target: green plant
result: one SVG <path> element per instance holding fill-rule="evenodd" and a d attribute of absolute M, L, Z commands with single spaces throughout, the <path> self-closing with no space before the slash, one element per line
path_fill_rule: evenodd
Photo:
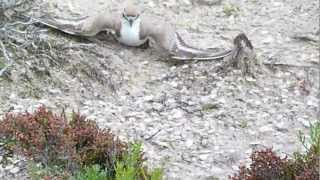
<path fill-rule="evenodd" d="M 118 180 L 136 180 L 140 179 L 145 180 L 159 180 L 163 179 L 163 173 L 162 169 L 156 169 L 149 173 L 140 160 L 141 158 L 142 160 L 142 147 L 140 143 L 137 143 L 132 145 L 128 153 L 122 161 L 117 162 L 116 169 L 116 175 L 115 179 Z"/>
<path fill-rule="evenodd" d="M 37 164 L 32 161 L 29 161 L 27 166 L 28 174 L 29 175 L 31 180 L 44 180 L 42 179 L 49 180 L 54 179 L 65 180 L 69 180 L 69 179 L 71 176 L 71 174 L 70 174 L 62 168 L 57 166 L 48 167 L 44 167 L 40 164 Z"/>
<path fill-rule="evenodd" d="M 248 126 L 248 122 L 247 121 L 243 119 L 244 120 L 240 120 L 239 125 L 240 128 L 247 128 Z"/>
<path fill-rule="evenodd" d="M 158 168 L 154 169 L 151 173 L 150 178 L 150 180 L 162 180 L 163 178 L 163 170 Z"/>
<path fill-rule="evenodd" d="M 128 154 L 125 155 L 123 161 L 118 161 L 116 164 L 116 174 L 115 179 L 118 180 L 136 180 L 140 170 L 142 170 L 143 171 L 141 165 L 142 167 L 142 164 L 140 160 L 142 155 L 141 150 L 141 144 L 133 144 L 131 148 L 128 153 Z"/>
<path fill-rule="evenodd" d="M 320 172 L 320 155 L 319 151 L 320 133 L 320 123 L 318 120 L 315 124 L 311 124 L 309 134 L 310 138 L 308 141 L 305 135 L 299 132 L 299 137 L 301 142 L 307 150 L 306 153 L 294 152 L 292 159 L 284 158 L 280 158 L 276 153 L 269 149 L 258 151 L 253 152 L 251 156 L 252 163 L 251 163 L 249 168 L 241 166 L 239 172 L 233 176 L 228 178 L 235 180 L 267 180 L 271 179 L 288 180 L 318 180 Z"/>
<path fill-rule="evenodd" d="M 0 70 L 4 68 L 5 66 L 5 64 L 1 58 L 0 60 Z"/>
<path fill-rule="evenodd" d="M 227 17 L 228 15 L 228 17 L 232 15 L 236 15 L 240 10 L 239 7 L 236 6 L 232 4 L 227 3 L 225 4 L 224 4 L 223 8 L 223 12 L 224 12 Z"/>
<path fill-rule="evenodd" d="M 300 130 L 298 136 L 300 141 L 304 147 L 305 147 L 307 151 L 315 151 L 316 154 L 320 155 L 320 120 L 319 120 L 314 123 L 315 124 L 310 123 L 310 128 L 309 135 L 310 137 L 308 141 L 305 136 Z"/>
<path fill-rule="evenodd" d="M 217 104 L 208 103 L 203 105 L 202 106 L 201 110 L 204 112 L 208 112 L 214 110 L 219 109 L 219 105 Z"/>
<path fill-rule="evenodd" d="M 98 165 L 92 165 L 94 166 L 86 167 L 83 169 L 76 175 L 75 180 L 107 180 L 107 173 Z"/>

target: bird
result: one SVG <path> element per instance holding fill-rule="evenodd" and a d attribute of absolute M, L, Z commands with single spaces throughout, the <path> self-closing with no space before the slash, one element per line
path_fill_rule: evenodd
<path fill-rule="evenodd" d="M 38 22 L 62 31 L 69 34 L 91 37 L 96 35 L 102 31 L 106 31 L 114 36 L 117 41 L 124 45 L 134 47 L 149 46 L 153 47 L 158 51 L 160 55 L 166 59 L 181 60 L 210 60 L 223 59 L 224 57 L 232 55 L 238 47 L 234 47 L 234 49 L 222 51 L 223 52 L 213 52 L 212 49 L 203 49 L 191 46 L 186 43 L 173 25 L 167 21 L 150 15 L 145 15 L 136 5 L 128 4 L 121 13 L 107 12 L 100 13 L 94 16 L 87 16 L 79 19 L 77 23 L 69 24 L 60 23 L 54 20 L 48 22 L 40 21 Z M 243 40 L 247 44 L 251 44 L 248 39 L 244 34 L 237 35 L 239 41 Z M 241 43 L 234 43 L 235 46 Z"/>

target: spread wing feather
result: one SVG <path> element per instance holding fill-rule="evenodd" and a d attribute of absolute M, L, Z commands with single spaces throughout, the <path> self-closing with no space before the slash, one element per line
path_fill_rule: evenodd
<path fill-rule="evenodd" d="M 43 17 L 40 19 L 33 18 L 40 23 L 50 27 L 64 32 L 68 34 L 84 36 L 94 36 L 100 32 L 103 31 L 111 31 L 118 32 L 120 28 L 120 21 L 115 14 L 104 12 L 105 13 L 101 13 L 94 16 L 87 16 L 79 19 L 73 20 L 72 19 L 68 20 L 50 17 Z"/>

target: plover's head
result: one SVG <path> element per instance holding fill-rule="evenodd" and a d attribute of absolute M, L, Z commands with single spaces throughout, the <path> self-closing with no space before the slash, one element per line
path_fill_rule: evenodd
<path fill-rule="evenodd" d="M 124 22 L 129 23 L 130 26 L 132 26 L 135 21 L 139 19 L 140 15 L 140 11 L 139 10 L 136 6 L 132 5 L 129 5 L 125 7 L 122 13 L 122 17 L 124 21 Z"/>

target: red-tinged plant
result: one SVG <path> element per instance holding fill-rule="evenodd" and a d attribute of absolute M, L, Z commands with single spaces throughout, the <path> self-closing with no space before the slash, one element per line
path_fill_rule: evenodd
<path fill-rule="evenodd" d="M 76 143 L 75 146 L 77 154 L 77 158 L 78 162 L 80 162 L 82 167 L 97 164 L 101 165 L 102 168 L 107 168 L 110 172 L 114 171 L 115 164 L 117 160 L 122 160 L 124 155 L 127 150 L 127 145 L 123 143 L 117 138 L 108 130 L 103 129 L 99 129 L 94 121 L 89 120 L 85 120 L 85 117 L 75 113 L 74 112 L 72 120 L 70 123 L 71 129 L 71 135 Z"/>
<path fill-rule="evenodd" d="M 240 167 L 240 171 L 239 174 L 235 176 L 230 178 L 230 179 L 235 180 L 259 180 L 276 179 L 280 177 L 283 177 L 285 172 L 284 172 L 282 168 L 287 166 L 288 162 L 286 158 L 281 159 L 281 158 L 276 155 L 271 149 L 265 149 L 267 150 L 256 151 L 252 153 L 250 159 L 251 157 L 252 162 L 250 166 L 250 168 L 245 168 L 244 166 Z"/>
<path fill-rule="evenodd" d="M 270 149 L 265 149 L 267 150 L 256 151 L 252 153 L 251 158 L 252 162 L 249 168 L 242 166 L 237 174 L 228 179 L 235 180 L 267 180 L 271 179 L 280 180 L 319 180 L 319 173 L 320 161 L 319 157 L 315 153 L 311 153 L 306 155 L 303 155 L 297 152 L 294 159 L 282 158 L 278 156 Z"/>
<path fill-rule="evenodd" d="M 41 163 L 46 166 L 53 166 L 57 165 L 70 171 L 74 172 L 80 168 L 91 165 L 98 164 L 102 167 L 108 169 L 108 173 L 114 174 L 115 161 L 122 160 L 125 153 L 127 153 L 127 145 L 114 136 L 109 130 L 100 129 L 94 121 L 88 120 L 83 116 L 78 113 L 74 113 L 70 122 L 69 123 L 64 113 L 60 115 L 56 115 L 42 106 L 33 113 L 20 113 L 16 114 L 10 113 L 6 114 L 4 119 L 0 123 L 0 134 L 1 136 L 16 142 L 13 148 L 19 152 L 30 157 L 36 161 Z"/>
<path fill-rule="evenodd" d="M 297 152 L 293 154 L 293 158 L 289 159 L 287 158 L 281 158 L 274 153 L 271 149 L 256 151 L 252 153 L 251 158 L 252 162 L 249 168 L 242 166 L 237 174 L 229 178 L 233 180 L 267 180 L 271 179 L 280 180 L 320 180 L 320 123 L 319 121 L 310 126 L 310 139 L 308 144 L 305 136 L 300 133 L 300 140 L 308 152 L 302 153 Z"/>
<path fill-rule="evenodd" d="M 41 161 L 42 163 L 47 165 L 65 163 L 66 159 L 65 157 L 70 155 L 69 151 L 72 144 L 67 134 L 65 134 L 66 129 L 68 129 L 67 122 L 65 118 L 57 116 L 50 112 L 45 109 L 45 107 L 40 107 L 36 112 L 32 114 L 27 112 L 25 113 L 14 114 L 10 113 L 5 116 L 4 120 L 0 122 L 0 134 L 8 139 L 12 139 L 16 141 L 17 145 L 14 149 L 19 151 L 28 156 L 33 158 L 37 161 Z"/>

